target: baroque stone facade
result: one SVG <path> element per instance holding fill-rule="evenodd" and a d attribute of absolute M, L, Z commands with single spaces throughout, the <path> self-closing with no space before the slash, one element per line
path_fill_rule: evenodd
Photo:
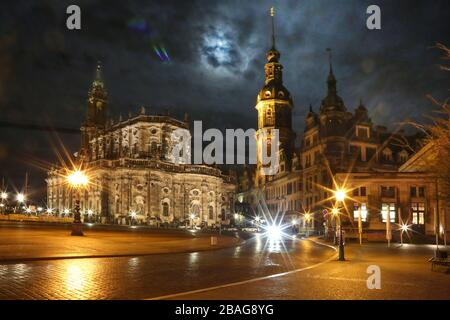
<path fill-rule="evenodd" d="M 234 210 L 234 198 L 235 184 L 233 178 L 224 174 L 218 169 L 210 166 L 175 163 L 172 154 L 173 141 L 170 136 L 175 129 L 189 129 L 187 119 L 181 121 L 165 115 L 147 115 L 143 106 L 137 116 L 130 116 L 125 120 L 121 119 L 116 123 L 106 118 L 107 95 L 99 67 L 88 97 L 88 110 L 86 119 L 81 128 L 81 146 L 77 160 L 83 163 L 90 180 L 88 187 L 81 193 L 80 204 L 83 213 L 100 217 L 96 220 L 120 223 L 127 223 L 132 216 L 134 220 L 144 223 L 176 223 L 216 225 L 229 223 L 231 214 Z M 47 178 L 49 207 L 62 214 L 73 208 L 74 202 L 73 193 L 66 183 L 62 168 L 55 168 L 50 171 Z"/>

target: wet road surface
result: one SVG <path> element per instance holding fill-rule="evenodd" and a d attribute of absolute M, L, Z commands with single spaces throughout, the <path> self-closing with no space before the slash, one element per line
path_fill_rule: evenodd
<path fill-rule="evenodd" d="M 0 265 L 0 299 L 143 299 L 164 296 L 256 278 L 310 266 L 323 262 L 336 254 L 334 250 L 307 240 L 275 240 L 271 241 L 261 237 L 255 237 L 243 245 L 219 250 L 188 253 L 163 254 L 139 257 L 99 258 L 52 260 L 5 264 Z"/>
<path fill-rule="evenodd" d="M 242 286 L 232 286 L 204 292 L 179 296 L 178 299 L 307 299 L 398 299 L 405 300 L 412 299 L 416 300 L 437 299 L 450 300 L 450 274 L 441 269 L 436 272 L 431 272 L 430 263 L 426 260 L 433 255 L 435 248 L 430 245 L 406 245 L 402 246 L 395 244 L 389 248 L 383 243 L 362 244 L 364 245 L 352 244 L 346 246 L 346 262 L 341 262 L 333 260 L 309 270 L 246 284 L 244 291 Z M 367 272 L 367 267 L 377 265 L 380 269 L 380 289 L 368 289 L 367 280 L 372 274 Z"/>

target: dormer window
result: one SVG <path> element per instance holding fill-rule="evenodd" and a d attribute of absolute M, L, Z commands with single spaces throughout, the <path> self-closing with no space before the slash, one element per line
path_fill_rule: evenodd
<path fill-rule="evenodd" d="M 278 94 L 279 97 L 282 98 L 285 96 L 285 95 L 283 91 L 279 91 Z"/>
<path fill-rule="evenodd" d="M 370 132 L 368 127 L 360 126 L 356 126 L 355 131 L 356 129 L 356 136 L 363 139 L 367 139 L 370 138 Z"/>
<path fill-rule="evenodd" d="M 398 155 L 399 162 L 403 163 L 407 161 L 408 159 L 408 154 L 406 150 L 402 150 Z"/>
<path fill-rule="evenodd" d="M 264 94 L 266 98 L 269 98 L 271 95 L 271 93 L 268 89 L 267 92 L 266 90 Z"/>
<path fill-rule="evenodd" d="M 385 148 L 382 153 L 383 157 L 384 160 L 387 161 L 392 161 L 392 152 L 389 148 Z"/>

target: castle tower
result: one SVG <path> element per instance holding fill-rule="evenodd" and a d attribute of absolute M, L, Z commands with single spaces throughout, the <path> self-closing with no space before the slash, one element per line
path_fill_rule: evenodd
<path fill-rule="evenodd" d="M 92 137 L 96 135 L 98 131 L 105 128 L 107 117 L 107 93 L 102 76 L 102 71 L 101 64 L 98 63 L 95 73 L 94 79 L 88 94 L 86 118 L 81 127 L 81 142 L 80 155 L 81 159 L 89 158 L 88 151 L 89 142 Z"/>
<path fill-rule="evenodd" d="M 333 70 L 331 55 L 331 49 L 327 49 L 329 56 L 329 73 L 327 79 L 327 95 L 322 101 L 320 109 L 320 113 L 334 112 L 332 111 L 342 112 L 346 112 L 347 110 L 345 106 L 341 97 L 337 93 L 337 81 L 334 75 Z"/>
<path fill-rule="evenodd" d="M 284 155 L 286 167 L 289 171 L 292 155 L 294 148 L 295 134 L 292 129 L 292 115 L 293 103 L 291 95 L 287 89 L 283 86 L 282 72 L 283 66 L 279 63 L 280 55 L 279 51 L 275 48 L 275 33 L 274 8 L 271 8 L 270 12 L 272 27 L 272 46 L 266 55 L 267 61 L 265 65 L 265 82 L 263 88 L 259 91 L 255 107 L 258 113 L 258 129 L 256 133 L 257 151 L 257 169 L 255 182 L 256 187 L 260 187 L 264 184 L 266 177 L 260 172 L 263 167 L 262 161 L 263 147 L 265 143 L 268 157 L 270 152 L 273 136 L 273 129 L 279 129 L 279 152 L 278 156 Z"/>

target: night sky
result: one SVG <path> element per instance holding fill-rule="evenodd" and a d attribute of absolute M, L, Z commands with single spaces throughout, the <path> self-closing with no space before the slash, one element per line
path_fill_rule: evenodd
<path fill-rule="evenodd" d="M 270 28 L 269 7 L 275 5 L 277 49 L 281 52 L 285 85 L 294 97 L 294 128 L 300 134 L 303 129 L 303 120 L 310 103 L 316 111 L 325 95 L 328 66 L 326 48 L 332 48 L 334 69 L 338 82 L 338 92 L 349 110 L 353 111 L 361 97 L 374 122 L 393 128 L 407 117 L 419 119 L 434 108 L 425 95 L 432 94 L 439 98 L 448 97 L 449 76 L 438 68 L 441 53 L 432 47 L 437 41 L 450 45 L 450 0 L 418 1 L 305 0 L 279 1 L 148 1 L 113 1 L 109 0 L 69 1 L 56 0 L 52 1 L 8 0 L 0 4 L 0 120 L 25 125 L 42 125 L 77 129 L 85 115 L 87 92 L 93 77 L 97 60 L 102 60 L 105 81 L 109 94 L 109 112 L 117 120 L 121 113 L 125 118 L 130 111 L 137 114 L 140 105 L 146 105 L 148 113 L 169 113 L 180 118 L 187 111 L 191 120 L 204 120 L 204 127 L 233 128 L 256 127 L 255 99 L 264 79 L 265 54 L 270 44 Z M 0 175 L 10 182 L 8 190 L 22 189 L 25 171 L 30 171 L 31 189 L 37 199 L 45 190 L 45 171 L 33 167 L 37 160 L 56 162 L 53 148 L 55 139 L 49 132 L 10 127 L 0 127 Z M 82 30 L 66 30 L 66 7 L 71 4 L 78 4 L 82 11 Z M 382 15 L 382 30 L 371 31 L 366 28 L 366 8 L 372 4 L 380 5 Z M 59 133 L 59 137 L 73 152 L 77 148 L 80 136 Z M 171 62 L 163 62 L 154 51 L 154 46 L 167 52 Z"/>

